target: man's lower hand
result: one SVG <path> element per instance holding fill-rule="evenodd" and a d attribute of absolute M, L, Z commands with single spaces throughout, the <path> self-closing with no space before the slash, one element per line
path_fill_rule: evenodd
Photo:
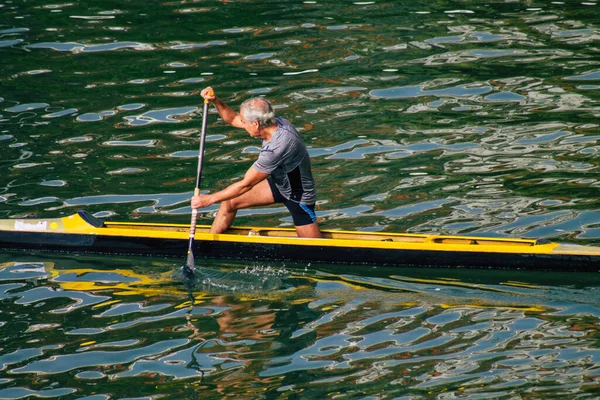
<path fill-rule="evenodd" d="M 193 196 L 191 199 L 191 207 L 194 209 L 204 208 L 208 207 L 214 203 L 211 202 L 211 198 L 209 195 L 199 194 L 201 195 Z"/>

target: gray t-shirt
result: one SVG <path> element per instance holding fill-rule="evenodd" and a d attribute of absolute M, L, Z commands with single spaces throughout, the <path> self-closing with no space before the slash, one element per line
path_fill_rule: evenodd
<path fill-rule="evenodd" d="M 277 128 L 268 142 L 263 140 L 261 152 L 253 167 L 260 172 L 270 174 L 276 186 L 284 198 L 303 204 L 316 204 L 316 186 L 311 171 L 310 157 L 306 148 L 296 129 L 285 119 L 276 116 Z"/>

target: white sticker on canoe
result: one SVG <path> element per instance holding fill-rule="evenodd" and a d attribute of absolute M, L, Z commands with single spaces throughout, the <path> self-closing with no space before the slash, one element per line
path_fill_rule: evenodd
<path fill-rule="evenodd" d="M 29 222 L 21 220 L 16 220 L 15 223 L 14 229 L 18 231 L 42 231 L 47 229 L 47 221 Z"/>

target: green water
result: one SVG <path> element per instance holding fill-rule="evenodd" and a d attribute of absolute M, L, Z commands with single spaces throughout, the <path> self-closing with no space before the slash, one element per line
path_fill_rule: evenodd
<path fill-rule="evenodd" d="M 194 188 L 201 113 L 199 90 L 209 85 L 234 108 L 251 96 L 264 95 L 299 129 L 310 151 L 318 190 L 317 212 L 322 228 L 540 238 L 583 244 L 599 244 L 598 168 L 600 97 L 600 14 L 598 2 L 504 1 L 353 2 L 349 1 L 123 1 L 33 2 L 0 0 L 0 218 L 64 216 L 84 208 L 102 219 L 189 223 L 189 199 Z M 191 300 L 176 273 L 182 260 L 7 253 L 0 256 L 0 398 L 128 399 L 141 398 L 366 398 L 370 399 L 595 398 L 600 395 L 598 276 L 586 274 L 543 275 L 514 272 L 351 268 L 295 264 L 211 263 L 204 266 L 238 278 L 239 288 L 197 287 Z M 231 129 L 210 112 L 202 190 L 215 191 L 240 178 L 256 157 L 259 144 L 244 132 Z M 291 227 L 286 209 L 278 206 L 241 212 L 236 224 Z M 200 223 L 210 223 L 215 207 L 200 212 Z"/>

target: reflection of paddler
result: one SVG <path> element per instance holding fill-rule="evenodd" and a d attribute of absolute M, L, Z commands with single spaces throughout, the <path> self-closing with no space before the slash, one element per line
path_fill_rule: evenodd
<path fill-rule="evenodd" d="M 221 203 L 220 207 L 211 229 L 211 233 L 222 233 L 231 226 L 238 210 L 251 207 L 283 203 L 291 213 L 298 236 L 303 237 L 317 238 L 321 237 L 315 215 L 316 187 L 312 174 L 309 154 L 297 131 L 286 119 L 276 116 L 271 105 L 266 99 L 259 97 L 247 100 L 241 105 L 239 115 L 214 95 L 213 88 L 202 89 L 201 95 L 207 100 L 211 101 L 225 122 L 235 127 L 244 129 L 253 137 L 262 139 L 262 148 L 257 160 L 246 173 L 243 179 L 220 191 L 207 195 L 201 194 L 193 197 L 191 203 L 193 209 L 204 208 L 216 203 Z"/>
<path fill-rule="evenodd" d="M 228 334 L 235 334 L 238 339 L 259 339 L 275 335 L 280 336 L 287 336 L 304 324 L 313 320 L 319 316 L 307 306 L 315 299 L 315 289 L 318 282 L 303 275 L 289 277 L 285 282 L 291 286 L 284 290 L 277 290 L 282 288 L 281 281 L 277 278 L 280 284 L 278 288 L 264 288 L 258 291 L 227 294 L 216 294 L 208 297 L 206 293 L 195 299 L 202 302 L 201 307 L 207 309 L 214 308 L 209 320 L 198 314 L 192 314 L 188 320 L 188 326 L 193 332 L 190 337 L 208 340 Z M 214 328 L 214 321 L 218 325 L 219 331 L 214 336 L 211 332 Z M 249 274 L 239 274 L 246 275 L 251 279 L 257 275 Z M 196 326 L 190 326 L 190 324 L 201 326 L 201 330 Z M 194 306 L 188 302 L 186 306 Z"/>
<path fill-rule="evenodd" d="M 260 311 L 256 310 L 254 302 L 246 301 L 239 302 L 236 298 L 229 296 L 218 296 L 212 299 L 212 303 L 218 306 L 227 308 L 216 317 L 216 321 L 220 329 L 219 336 L 233 334 L 240 339 L 263 339 L 273 327 L 275 321 L 276 313 L 265 307 L 260 307 Z"/>

